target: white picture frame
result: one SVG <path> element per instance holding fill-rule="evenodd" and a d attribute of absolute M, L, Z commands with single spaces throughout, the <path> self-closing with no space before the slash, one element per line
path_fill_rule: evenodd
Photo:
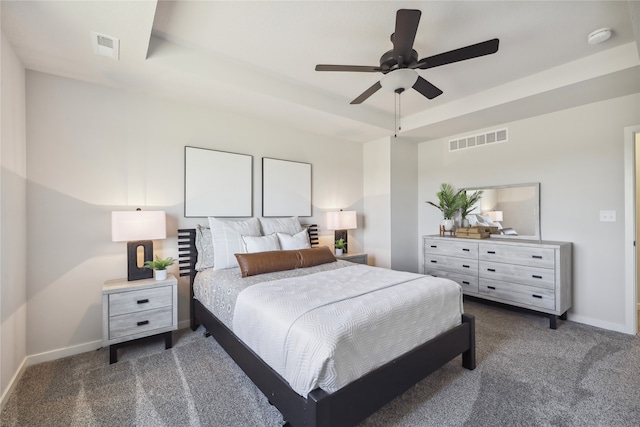
<path fill-rule="evenodd" d="M 311 164 L 307 163 L 262 157 L 262 183 L 263 187 L 262 196 L 262 217 L 287 217 L 291 216 L 306 217 L 312 216 L 311 190 Z"/>
<path fill-rule="evenodd" d="M 253 194 L 252 190 L 253 174 L 253 156 L 249 155 L 185 146 L 185 186 L 184 213 L 185 217 L 253 217 Z"/>

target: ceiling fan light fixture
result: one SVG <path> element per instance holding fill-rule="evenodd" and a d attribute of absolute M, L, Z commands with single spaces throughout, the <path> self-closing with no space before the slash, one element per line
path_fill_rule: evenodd
<path fill-rule="evenodd" d="M 394 92 L 400 89 L 406 90 L 410 88 L 414 85 L 418 78 L 418 74 L 415 70 L 411 69 L 403 68 L 405 69 L 397 69 L 390 72 L 383 76 L 380 82 L 383 88 L 387 89 Z"/>

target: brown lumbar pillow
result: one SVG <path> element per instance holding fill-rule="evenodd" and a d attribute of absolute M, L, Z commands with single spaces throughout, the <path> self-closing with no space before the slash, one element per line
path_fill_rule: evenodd
<path fill-rule="evenodd" d="M 328 247 L 318 247 L 308 249 L 271 251 L 252 253 L 239 253 L 235 255 L 241 270 L 242 277 L 246 277 L 266 273 L 309 267 L 336 261 L 335 257 Z"/>
<path fill-rule="evenodd" d="M 322 247 L 317 247 L 306 249 L 301 249 L 297 251 L 300 257 L 300 263 L 299 268 L 305 268 L 337 261 L 334 255 L 328 247 L 324 246 Z"/>

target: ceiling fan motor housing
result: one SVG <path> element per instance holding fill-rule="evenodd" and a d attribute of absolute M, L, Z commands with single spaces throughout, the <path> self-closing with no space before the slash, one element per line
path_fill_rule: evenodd
<path fill-rule="evenodd" d="M 394 50 L 391 50 L 383 54 L 380 59 L 380 67 L 382 68 L 382 72 L 386 73 L 393 70 L 397 68 L 406 68 L 412 66 L 416 64 L 418 60 L 418 55 L 416 51 L 412 49 L 411 54 L 409 58 L 403 58 L 402 56 L 398 56 Z"/>

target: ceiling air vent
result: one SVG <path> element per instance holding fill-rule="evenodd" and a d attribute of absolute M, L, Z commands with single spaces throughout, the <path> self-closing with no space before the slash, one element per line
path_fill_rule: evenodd
<path fill-rule="evenodd" d="M 95 54 L 98 55 L 103 56 L 117 60 L 119 60 L 119 39 L 103 34 L 97 33 L 92 31 L 91 34 L 93 49 Z"/>
<path fill-rule="evenodd" d="M 508 128 L 489 131 L 484 133 L 468 136 L 462 138 L 449 141 L 449 151 L 455 151 L 463 149 L 475 148 L 479 147 L 508 141 Z"/>

